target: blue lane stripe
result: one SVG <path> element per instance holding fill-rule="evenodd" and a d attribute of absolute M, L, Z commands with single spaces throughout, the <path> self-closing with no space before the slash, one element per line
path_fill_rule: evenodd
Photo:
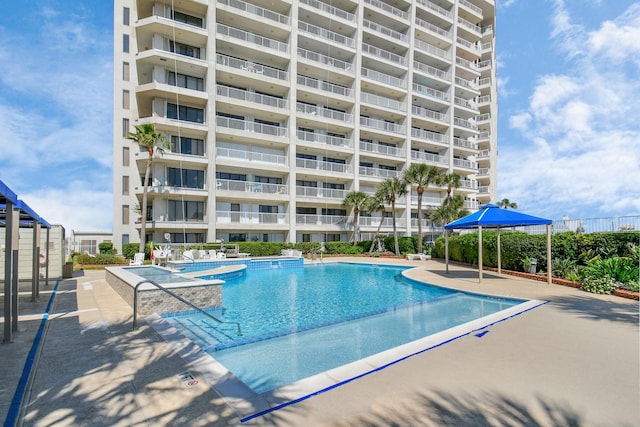
<path fill-rule="evenodd" d="M 245 417 L 240 419 L 241 424 L 258 417 L 266 415 L 270 413 L 298 403 L 320 394 L 324 393 L 363 377 L 382 370 L 412 357 L 434 349 L 471 334 L 525 313 L 548 303 L 548 301 L 542 301 L 534 306 L 513 314 L 507 317 L 493 322 L 480 328 L 468 332 L 408 355 L 396 360 L 390 362 L 384 365 L 351 378 L 342 381 L 325 388 L 293 400 Z"/>
<path fill-rule="evenodd" d="M 34 341 L 29 352 L 15 393 L 4 424 L 5 427 L 12 427 L 16 425 L 17 420 L 27 384 L 39 345 L 44 331 L 44 327 L 49 315 L 50 308 L 55 297 L 60 280 L 57 280 L 50 297 L 38 330 L 35 336 Z"/>

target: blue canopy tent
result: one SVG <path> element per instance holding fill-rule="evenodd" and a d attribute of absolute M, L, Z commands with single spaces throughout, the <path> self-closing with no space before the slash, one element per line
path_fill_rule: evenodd
<path fill-rule="evenodd" d="M 547 225 L 547 281 L 550 285 L 552 272 L 551 265 L 551 220 L 533 216 L 506 209 L 502 209 L 498 206 L 494 204 L 487 204 L 481 209 L 469 215 L 445 225 L 444 230 L 477 228 L 479 238 L 478 247 L 479 261 L 478 259 L 479 277 L 479 282 L 482 282 L 482 228 L 496 228 L 498 231 L 497 237 L 498 255 L 498 273 L 501 274 L 501 255 L 500 232 L 500 227 L 509 227 L 535 225 Z M 445 253 L 446 268 L 448 273 L 448 233 L 445 233 L 446 242 Z"/>
<path fill-rule="evenodd" d="M 49 245 L 49 230 L 52 226 L 32 210 L 28 205 L 18 198 L 14 192 L 0 180 L 0 227 L 5 228 L 4 255 L 5 266 L 4 271 L 4 342 L 12 342 L 12 332 L 18 331 L 18 228 L 33 228 L 34 233 L 33 240 L 32 256 L 33 264 L 32 299 L 39 298 L 40 227 L 44 226 L 47 230 L 47 253 Z M 48 282 L 48 263 L 47 261 L 45 278 Z M 46 253 L 45 260 L 49 259 Z"/>

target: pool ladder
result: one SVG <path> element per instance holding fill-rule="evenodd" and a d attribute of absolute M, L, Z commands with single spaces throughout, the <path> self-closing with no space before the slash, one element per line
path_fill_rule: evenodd
<path fill-rule="evenodd" d="M 221 324 L 235 324 L 237 328 L 237 335 L 242 337 L 242 333 L 240 323 L 229 321 L 223 321 L 219 319 L 207 312 L 166 288 L 155 282 L 149 279 L 138 282 L 134 288 L 133 318 L 133 330 L 137 329 L 137 318 L 138 296 L 138 290 L 141 285 L 147 283 L 152 285 L 164 292 L 177 299 L 183 303 L 198 311 L 202 314 Z"/>

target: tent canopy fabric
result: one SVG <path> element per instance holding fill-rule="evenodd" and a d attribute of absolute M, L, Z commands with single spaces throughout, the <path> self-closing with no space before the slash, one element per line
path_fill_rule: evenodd
<path fill-rule="evenodd" d="M 469 215 L 445 225 L 444 229 L 476 228 L 480 226 L 487 228 L 493 228 L 532 225 L 541 225 L 552 224 L 552 220 L 546 219 L 525 214 L 514 211 L 501 208 L 494 204 L 487 204 L 485 207 Z"/>
<path fill-rule="evenodd" d="M 476 212 L 445 225 L 445 230 L 467 228 L 477 228 L 479 237 L 478 242 L 478 262 L 479 282 L 482 282 L 482 245 L 482 228 L 498 228 L 497 242 L 498 246 L 497 250 L 498 254 L 498 274 L 501 274 L 501 255 L 500 232 L 500 227 L 509 227 L 533 225 L 547 225 L 547 282 L 552 283 L 551 260 L 551 220 L 520 213 L 502 208 L 494 204 L 488 204 Z M 445 255 L 446 269 L 448 273 L 449 255 L 449 249 L 448 234 L 445 232 Z"/>

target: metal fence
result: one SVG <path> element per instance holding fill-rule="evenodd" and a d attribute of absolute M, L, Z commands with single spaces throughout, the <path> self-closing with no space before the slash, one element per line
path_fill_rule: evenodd
<path fill-rule="evenodd" d="M 586 234 L 604 232 L 640 231 L 640 214 L 633 216 L 611 217 L 599 218 L 577 219 L 565 219 L 553 221 L 552 226 L 552 233 L 572 232 Z M 542 226 L 535 226 L 515 227 L 515 230 L 525 232 L 531 234 L 546 234 L 546 226 Z"/>

